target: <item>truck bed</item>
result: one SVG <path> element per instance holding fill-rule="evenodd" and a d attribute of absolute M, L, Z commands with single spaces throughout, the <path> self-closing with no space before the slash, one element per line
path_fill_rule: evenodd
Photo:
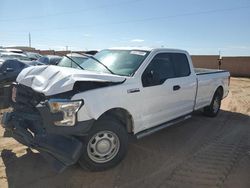
<path fill-rule="evenodd" d="M 219 73 L 226 72 L 228 71 L 216 69 L 212 69 L 198 68 L 194 68 L 194 70 L 196 74 L 197 75 L 210 74 Z"/>
<path fill-rule="evenodd" d="M 230 75 L 228 71 L 216 69 L 195 68 L 194 71 L 196 73 L 197 77 L 197 90 L 196 101 L 195 110 L 199 109 L 210 104 L 211 101 L 215 91 L 218 87 L 220 85 L 222 86 L 224 91 L 223 94 L 222 98 L 226 97 L 228 93 L 228 87 L 229 81 L 228 79 Z"/>

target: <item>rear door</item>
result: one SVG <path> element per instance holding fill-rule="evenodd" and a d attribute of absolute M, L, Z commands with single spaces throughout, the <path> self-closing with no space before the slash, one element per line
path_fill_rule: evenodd
<path fill-rule="evenodd" d="M 145 128 L 149 128 L 153 126 L 158 125 L 167 121 L 174 119 L 178 117 L 192 112 L 194 104 L 196 88 L 196 76 L 191 73 L 187 56 L 183 53 L 157 53 L 145 70 L 142 76 L 142 89 L 141 94 L 145 101 L 145 105 L 143 107 L 143 116 Z"/>

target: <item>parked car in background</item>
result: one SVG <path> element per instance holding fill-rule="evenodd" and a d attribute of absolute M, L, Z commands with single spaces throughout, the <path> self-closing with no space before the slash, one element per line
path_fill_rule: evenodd
<path fill-rule="evenodd" d="M 30 60 L 28 56 L 25 54 L 10 52 L 3 52 L 1 53 L 0 54 L 0 58 L 3 59 L 7 60 L 8 59 L 17 59 L 21 60 L 28 61 Z"/>
<path fill-rule="evenodd" d="M 11 52 L 20 54 L 24 54 L 24 52 L 22 50 L 13 48 L 5 48 L 6 52 Z"/>
<path fill-rule="evenodd" d="M 40 63 L 47 65 L 57 65 L 57 64 L 62 58 L 61 56 L 53 55 L 47 55 L 40 57 L 37 61 Z"/>
<path fill-rule="evenodd" d="M 0 95 L 1 99 L 0 104 L 0 108 L 5 108 L 9 107 L 8 98 L 11 88 L 11 83 L 15 81 L 18 75 L 23 69 L 27 67 L 36 65 L 40 65 L 41 63 L 34 61 L 25 54 L 27 53 L 23 53 L 9 52 L 4 49 L 0 54 Z"/>
<path fill-rule="evenodd" d="M 81 68 L 77 65 L 80 65 L 88 59 L 88 57 L 80 54 L 78 53 L 70 53 L 63 57 L 57 65 L 60 66 L 65 67 L 76 68 L 80 69 Z"/>
<path fill-rule="evenodd" d="M 24 61 L 30 61 L 30 60 L 27 56 L 27 55 L 19 53 L 7 52 L 1 52 L 0 55 L 0 66 L 2 65 L 4 61 L 11 59 L 14 59 Z"/>
<path fill-rule="evenodd" d="M 11 90 L 11 85 L 16 79 L 19 73 L 25 68 L 30 66 L 32 66 L 28 64 L 32 61 L 21 61 L 17 59 L 8 59 L 3 62 L 1 66 L 0 64 L 0 99 L 1 97 L 0 104 L 0 108 L 8 108 L 10 104 L 9 101 L 10 94 Z"/>
<path fill-rule="evenodd" d="M 5 52 L 6 52 L 6 49 L 2 48 L 0 48 L 0 53 Z"/>
<path fill-rule="evenodd" d="M 25 52 L 25 53 L 28 57 L 30 60 L 37 60 L 42 57 L 42 55 L 38 53 L 32 52 Z"/>
<path fill-rule="evenodd" d="M 16 78 L 21 71 L 25 68 L 29 66 L 29 62 L 22 61 L 15 59 L 8 59 L 7 61 L 6 59 L 0 67 L 0 82 L 1 84 L 6 83 L 10 83 L 16 80 Z"/>

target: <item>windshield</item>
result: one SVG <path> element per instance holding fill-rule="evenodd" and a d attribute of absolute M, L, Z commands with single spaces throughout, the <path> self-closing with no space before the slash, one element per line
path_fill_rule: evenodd
<path fill-rule="evenodd" d="M 101 62 L 102 64 L 98 63 L 98 62 L 93 59 L 90 58 L 84 62 L 80 64 L 85 70 L 93 71 L 98 72 L 109 73 L 111 72 L 104 67 L 108 67 L 114 74 L 126 76 L 132 76 L 142 63 L 149 53 L 148 51 L 134 50 L 102 50 L 94 56 L 93 57 Z M 106 65 L 104 66 L 101 64 Z"/>
<path fill-rule="evenodd" d="M 79 57 L 81 56 L 75 57 L 69 56 L 69 58 L 64 56 L 61 60 L 57 65 L 59 66 L 66 67 L 76 68 L 80 69 L 79 66 L 76 65 L 79 64 L 79 65 L 86 61 L 89 58 L 85 57 Z M 73 62 L 74 61 L 76 62 Z"/>

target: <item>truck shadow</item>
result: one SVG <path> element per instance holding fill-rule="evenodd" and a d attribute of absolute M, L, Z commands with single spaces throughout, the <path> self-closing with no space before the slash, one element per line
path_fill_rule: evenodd
<path fill-rule="evenodd" d="M 3 161 L 5 168 L 8 185 L 10 188 L 17 187 L 90 187 L 115 187 L 126 186 L 131 187 L 139 185 L 135 183 L 146 181 L 150 177 L 152 181 L 156 182 L 162 178 L 166 178 L 172 171 L 173 164 L 181 162 L 198 150 L 201 145 L 211 140 L 219 134 L 226 134 L 232 131 L 250 132 L 250 116 L 244 114 L 222 110 L 217 118 L 210 118 L 202 116 L 200 112 L 195 112 L 192 118 L 175 126 L 170 127 L 147 137 L 132 142 L 129 146 L 128 154 L 122 162 L 116 167 L 110 170 L 103 172 L 90 172 L 83 170 L 77 165 L 72 166 L 60 174 L 56 173 L 39 154 L 27 149 L 25 154 L 21 156 L 17 156 L 13 151 L 4 149 L 1 153 L 1 157 Z M 139 187 L 144 185 L 140 183 Z M 229 124 L 231 128 L 227 128 Z"/>

